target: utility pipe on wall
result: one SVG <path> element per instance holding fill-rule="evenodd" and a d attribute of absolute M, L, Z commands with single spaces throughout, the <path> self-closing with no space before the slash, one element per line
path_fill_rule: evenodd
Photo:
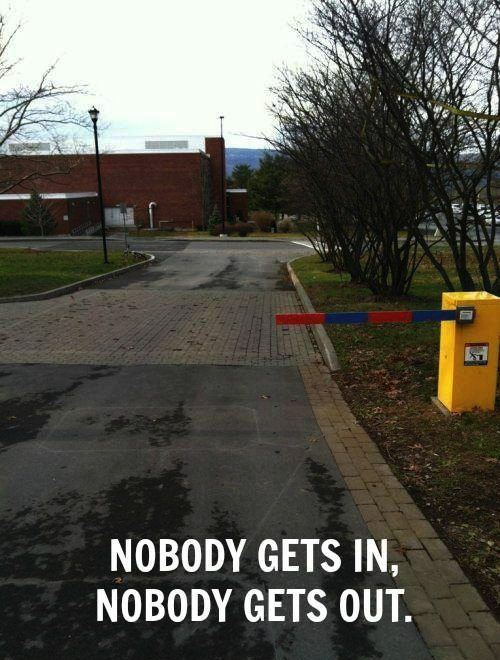
<path fill-rule="evenodd" d="M 157 205 L 155 201 L 149 203 L 149 208 L 148 206 L 149 212 L 149 220 L 150 228 L 153 229 L 154 227 L 154 210 Z"/>

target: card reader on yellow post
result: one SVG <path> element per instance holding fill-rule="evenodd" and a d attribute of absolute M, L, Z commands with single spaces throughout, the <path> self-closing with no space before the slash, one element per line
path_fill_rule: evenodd
<path fill-rule="evenodd" d="M 500 298 L 486 292 L 452 292 L 442 294 L 442 309 L 457 309 L 456 322 L 441 322 L 441 330 L 438 390 L 438 399 L 450 412 L 459 413 L 480 409 L 486 411 L 494 411 L 497 384 L 499 351 L 500 321 Z"/>

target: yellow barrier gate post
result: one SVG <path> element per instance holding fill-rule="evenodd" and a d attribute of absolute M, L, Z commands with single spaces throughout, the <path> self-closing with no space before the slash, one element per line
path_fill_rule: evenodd
<path fill-rule="evenodd" d="M 438 401 L 451 412 L 461 413 L 477 409 L 488 411 L 494 410 L 498 370 L 500 323 L 500 298 L 485 292 L 455 292 L 442 294 L 442 309 L 458 309 L 456 322 L 441 322 L 441 330 L 438 390 Z"/>

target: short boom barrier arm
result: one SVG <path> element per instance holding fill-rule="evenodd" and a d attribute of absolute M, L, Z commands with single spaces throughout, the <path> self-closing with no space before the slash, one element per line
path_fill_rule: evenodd
<path fill-rule="evenodd" d="M 438 391 L 437 402 L 448 411 L 460 413 L 476 410 L 494 410 L 498 375 L 500 322 L 500 298 L 487 292 L 448 292 L 442 294 L 442 309 L 436 310 L 392 311 L 371 311 L 276 314 L 276 324 L 284 326 L 301 325 L 362 324 L 441 322 Z"/>

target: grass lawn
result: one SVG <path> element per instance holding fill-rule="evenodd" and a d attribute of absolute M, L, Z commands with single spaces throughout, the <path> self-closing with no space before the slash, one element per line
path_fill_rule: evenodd
<path fill-rule="evenodd" d="M 41 292 L 62 286 L 83 279 L 115 270 L 135 262 L 136 258 L 131 255 L 128 256 L 120 252 L 112 252 L 108 254 L 110 263 L 106 265 L 103 262 L 102 253 L 89 251 L 61 252 L 25 249 L 0 249 L 0 297 L 14 296 Z"/>
<path fill-rule="evenodd" d="M 437 391 L 439 324 L 433 323 L 326 326 L 342 365 L 342 371 L 335 377 L 355 415 L 380 448 L 388 462 L 452 550 L 456 558 L 493 608 L 499 609 L 500 591 L 498 587 L 499 563 L 500 424 L 499 397 L 496 412 L 488 414 L 478 412 L 446 417 L 435 408 L 430 399 Z M 398 302 L 376 299 L 366 287 L 350 284 L 348 276 L 335 273 L 315 255 L 294 261 L 293 267 L 309 295 L 317 311 L 339 311 L 440 308 L 442 283 L 430 264 L 424 264 L 414 283 L 410 296 Z"/>

